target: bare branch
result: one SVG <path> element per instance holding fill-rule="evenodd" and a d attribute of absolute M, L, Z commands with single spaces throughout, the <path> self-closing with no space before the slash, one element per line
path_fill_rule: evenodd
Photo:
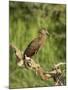
<path fill-rule="evenodd" d="M 62 72 L 60 68 L 57 68 L 61 65 L 64 65 L 66 63 L 61 62 L 55 65 L 54 66 L 52 71 L 46 72 L 45 71 L 40 65 L 35 62 L 32 58 L 25 56 L 25 59 L 28 61 L 27 59 L 30 59 L 30 62 L 28 63 L 29 65 L 29 69 L 31 69 L 35 71 L 36 75 L 38 75 L 44 80 L 46 80 L 52 78 L 54 81 L 56 86 L 57 85 L 63 85 L 63 82 L 60 81 L 59 77 L 61 77 Z M 23 56 L 22 52 L 13 44 L 10 44 L 10 48 L 14 49 L 15 50 L 16 60 L 18 66 L 21 67 L 24 65 L 24 62 L 22 58 Z"/>
<path fill-rule="evenodd" d="M 61 62 L 57 64 L 53 67 L 57 68 L 62 65 L 67 64 L 65 63 Z"/>

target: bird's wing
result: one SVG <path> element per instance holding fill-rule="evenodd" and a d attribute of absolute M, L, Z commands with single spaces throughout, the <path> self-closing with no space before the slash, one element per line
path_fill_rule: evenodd
<path fill-rule="evenodd" d="M 26 49 L 24 53 L 25 54 L 29 57 L 33 56 L 39 49 L 40 45 L 39 44 L 38 39 L 35 39 L 32 41 L 31 42 Z"/>

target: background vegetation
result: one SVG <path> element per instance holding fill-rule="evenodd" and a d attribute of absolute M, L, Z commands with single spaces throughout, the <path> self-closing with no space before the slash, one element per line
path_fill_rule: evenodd
<path fill-rule="evenodd" d="M 38 63 L 46 70 L 44 71 L 50 71 L 54 64 L 55 64 L 59 62 L 65 62 L 66 60 L 66 34 L 66 16 L 66 5 L 60 4 L 52 4 L 36 3 L 18 2 L 14 2 L 10 1 L 9 4 L 9 16 L 10 22 L 9 31 L 10 43 L 14 43 L 21 51 L 24 51 L 27 46 L 31 40 L 38 36 L 37 35 L 39 28 L 46 27 L 48 30 L 50 34 L 50 36 L 42 49 L 33 57 L 36 61 Z M 54 83 L 53 80 L 50 80 L 44 81 L 32 71 L 30 70 L 24 69 L 26 68 L 21 68 L 17 67 L 16 62 L 16 58 L 13 50 L 10 50 L 10 63 L 9 61 L 10 72 L 9 76 L 10 82 L 9 87 L 12 88 L 32 87 L 49 86 L 53 86 Z"/>

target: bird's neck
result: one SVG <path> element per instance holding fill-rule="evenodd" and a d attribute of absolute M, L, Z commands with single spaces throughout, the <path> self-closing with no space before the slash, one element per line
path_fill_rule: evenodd
<path fill-rule="evenodd" d="M 38 36 L 40 44 L 43 45 L 44 45 L 45 41 L 47 37 L 44 35 L 39 35 L 39 38 Z"/>
<path fill-rule="evenodd" d="M 43 35 L 40 34 L 38 38 L 40 39 L 38 40 L 44 40 L 48 37 L 47 36 Z"/>

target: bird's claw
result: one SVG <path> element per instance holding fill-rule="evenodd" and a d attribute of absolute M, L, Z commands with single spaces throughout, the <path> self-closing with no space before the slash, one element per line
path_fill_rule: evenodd
<path fill-rule="evenodd" d="M 25 60 L 24 63 L 25 67 L 27 68 L 31 67 L 31 60 Z"/>

